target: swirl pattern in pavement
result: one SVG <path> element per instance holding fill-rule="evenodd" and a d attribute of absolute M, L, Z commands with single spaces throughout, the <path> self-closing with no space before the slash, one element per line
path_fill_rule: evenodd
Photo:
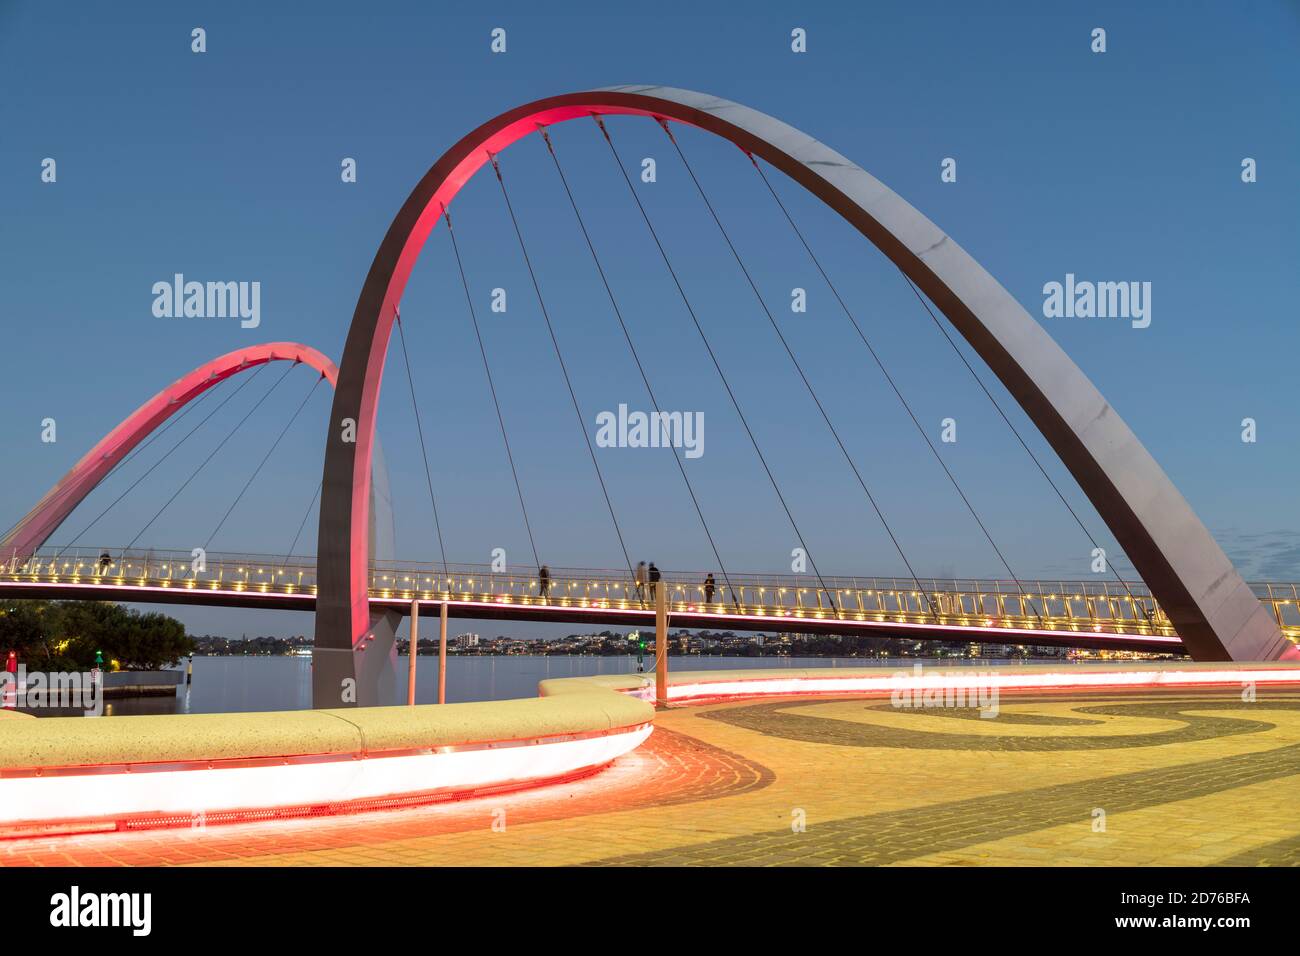
<path fill-rule="evenodd" d="M 1277 726 L 1269 721 L 1236 715 L 1246 706 L 1238 700 L 1165 700 L 1072 706 L 1072 714 L 1169 720 L 1177 724 L 1168 730 L 1127 734 L 1097 735 L 969 734 L 945 730 L 914 729 L 875 723 L 862 723 L 797 713 L 801 709 L 826 701 L 780 701 L 699 713 L 699 718 L 719 721 L 763 734 L 803 742 L 840 746 L 946 750 L 1013 751 L 1055 751 L 1123 749 L 1181 743 L 1270 730 Z M 977 717 L 970 709 L 897 709 L 888 704 L 871 706 L 866 709 L 925 717 Z M 1300 710 L 1300 700 L 1261 701 L 1257 706 L 1273 709 Z M 1020 715 L 1003 714 L 984 723 L 995 726 L 999 720 L 1022 725 L 1030 722 Z M 1234 716 L 1213 716 L 1189 711 L 1234 711 Z M 1055 718 L 1053 724 L 1070 718 Z"/>

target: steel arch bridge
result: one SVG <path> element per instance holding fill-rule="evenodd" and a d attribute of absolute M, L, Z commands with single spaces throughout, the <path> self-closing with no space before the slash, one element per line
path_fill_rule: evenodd
<path fill-rule="evenodd" d="M 229 353 L 195 369 L 147 402 L 93 448 L 0 543 L 0 593 L 305 609 L 317 612 L 314 694 L 316 707 L 382 703 L 395 666 L 395 627 L 413 600 L 453 606 L 458 617 L 649 624 L 655 615 L 618 572 L 561 568 L 549 596 L 530 575 L 502 575 L 474 566 L 420 567 L 392 562 L 391 511 L 375 426 L 387 349 L 403 292 L 423 245 L 465 182 L 513 142 L 565 121 L 625 114 L 692 126 L 726 139 L 795 180 L 879 248 L 942 312 L 1010 392 L 1082 488 L 1146 583 L 1122 595 L 1092 582 L 905 581 L 882 579 L 820 579 L 817 586 L 778 576 L 731 576 L 715 603 L 694 578 L 665 577 L 671 617 L 677 625 L 769 628 L 816 633 L 908 634 L 942 639 L 1184 652 L 1205 661 L 1295 659 L 1300 623 L 1287 618 L 1300 604 L 1295 586 L 1247 585 L 1155 461 L 1087 378 L 1031 316 L 960 247 L 896 194 L 840 154 L 776 119 L 726 100 L 666 87 L 619 87 L 546 98 L 506 111 L 459 140 L 421 179 L 391 224 L 364 282 L 338 369 L 315 349 L 292 343 L 271 343 Z M 113 573 L 95 573 L 93 558 L 42 551 L 42 544 L 84 497 L 155 428 L 210 387 L 247 368 L 279 360 L 307 363 L 336 386 L 326 437 L 316 561 L 255 555 L 218 556 L 208 577 L 180 574 L 183 555 L 123 552 Z M 349 681 L 357 695 L 339 696 Z"/>
<path fill-rule="evenodd" d="M 411 193 L 383 238 L 360 295 L 348 333 L 328 428 L 318 542 L 317 649 L 322 651 L 314 674 L 316 702 L 336 702 L 342 682 L 361 673 L 358 657 L 382 627 L 370 610 L 366 545 L 370 464 L 385 356 L 403 292 L 422 246 L 462 186 L 495 155 L 522 138 L 554 124 L 605 115 L 634 115 L 694 126 L 728 140 L 786 174 L 843 217 L 894 262 L 944 314 L 1009 391 L 1067 467 L 1134 564 L 1193 657 L 1200 660 L 1270 660 L 1292 652 L 1291 644 L 1163 471 L 1084 374 L 1006 290 L 948 236 L 894 192 L 845 157 L 785 123 L 744 106 L 702 93 L 657 86 L 623 86 L 545 98 L 506 111 L 462 138 L 436 162 Z M 341 425 L 356 422 L 356 441 L 344 441 Z"/>

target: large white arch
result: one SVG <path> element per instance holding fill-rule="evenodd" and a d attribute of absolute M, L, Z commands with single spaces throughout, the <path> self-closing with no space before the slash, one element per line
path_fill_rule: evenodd
<path fill-rule="evenodd" d="M 952 239 L 886 186 L 840 154 L 781 121 L 741 105 L 701 93 L 656 86 L 625 86 L 546 98 L 506 111 L 464 137 L 442 156 L 416 186 L 390 226 L 369 271 L 352 320 L 341 364 L 327 441 L 318 546 L 316 706 L 338 706 L 340 687 L 360 673 L 358 654 L 373 630 L 367 593 L 366 502 L 380 383 L 396 309 L 420 249 L 461 186 L 496 153 L 542 126 L 600 114 L 631 114 L 685 123 L 721 136 L 784 172 L 840 214 L 891 259 L 937 305 L 1019 403 L 1079 483 L 1158 600 L 1193 657 L 1199 660 L 1265 660 L 1298 654 L 1162 470 L 1084 374 L 1016 300 Z M 342 440 L 341 422 L 349 417 L 357 423 L 356 442 Z M 362 682 L 359 703 L 377 702 Z"/>

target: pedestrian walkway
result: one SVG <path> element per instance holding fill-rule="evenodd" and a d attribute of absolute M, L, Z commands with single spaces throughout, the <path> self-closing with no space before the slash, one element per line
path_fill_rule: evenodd
<path fill-rule="evenodd" d="M 660 714 L 650 742 L 595 776 L 545 789 L 423 808 L 311 820 L 5 842 L 0 848 L 0 864 L 522 865 L 1215 865 L 1297 865 L 1300 857 L 1300 691 L 1262 691 L 1255 702 L 1243 702 L 1241 690 L 1191 692 L 1004 694 L 993 720 L 968 710 L 897 709 L 885 698 L 764 700 L 677 709 Z"/>

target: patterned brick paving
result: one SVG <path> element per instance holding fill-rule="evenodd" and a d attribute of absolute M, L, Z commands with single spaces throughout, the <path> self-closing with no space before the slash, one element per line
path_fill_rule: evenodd
<path fill-rule="evenodd" d="M 1026 865 L 1063 864 L 1298 865 L 1300 859 L 1300 692 L 1271 692 L 1248 704 L 1228 691 L 1003 695 L 997 719 L 983 719 L 973 710 L 898 710 L 882 700 L 805 698 L 681 708 L 658 715 L 658 729 L 646 746 L 595 777 L 538 791 L 448 805 L 315 820 L 0 843 L 0 864 L 460 865 Z"/>
<path fill-rule="evenodd" d="M 1300 866 L 1300 834 L 1240 853 L 1219 862 L 1223 866 Z"/>
<path fill-rule="evenodd" d="M 1093 808 L 1103 808 L 1107 814 L 1117 814 L 1300 774 L 1300 743 L 1259 754 L 1249 754 L 1054 787 L 1039 788 L 899 812 L 861 816 L 828 822 L 801 834 L 790 828 L 699 845 L 686 849 L 609 858 L 598 862 L 608 865 L 870 865 L 888 864 L 1075 822 L 1090 828 Z"/>
<path fill-rule="evenodd" d="M 1120 717 L 1162 718 L 1177 721 L 1181 726 L 1150 733 L 1115 735 L 1018 735 L 978 736 L 962 733 L 933 732 L 925 728 L 909 729 L 802 716 L 787 701 L 709 712 L 702 716 L 791 740 L 839 746 L 950 749 L 1055 751 L 1066 750 L 1122 749 L 1163 745 L 1260 732 L 1274 725 L 1245 717 L 1239 699 L 1183 702 L 1144 702 L 1075 707 L 1075 714 Z M 1086 722 L 1027 714 L 1005 714 L 988 722 L 1066 726 Z M 982 719 L 973 709 L 934 709 L 903 711 L 921 717 Z M 1187 710 L 1233 711 L 1236 716 L 1213 717 L 1183 712 Z M 1300 711 L 1300 702 L 1284 701 L 1273 706 Z M 890 713 L 900 712 L 886 703 L 870 709 Z"/>

